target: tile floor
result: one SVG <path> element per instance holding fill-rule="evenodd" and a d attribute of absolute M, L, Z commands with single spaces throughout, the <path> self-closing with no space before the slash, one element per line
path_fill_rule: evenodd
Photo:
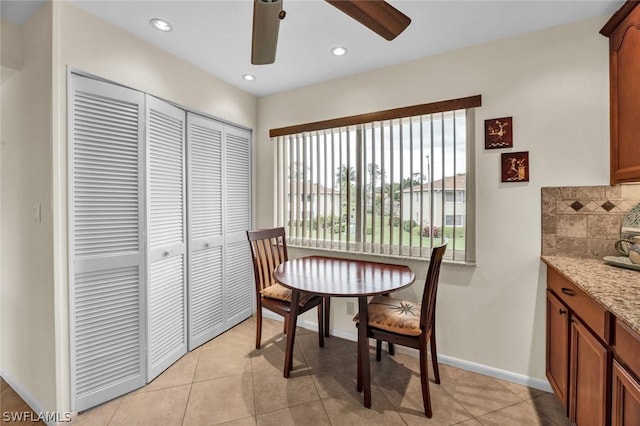
<path fill-rule="evenodd" d="M 18 420 L 22 419 L 29 422 L 26 424 L 35 425 L 44 425 L 44 423 L 40 421 L 36 422 L 30 421 L 39 418 L 33 411 L 9 385 L 4 380 L 0 378 L 0 425 L 4 425 L 25 424 L 25 423 Z M 25 415 L 28 412 L 34 413 Z"/>
<path fill-rule="evenodd" d="M 428 420 L 423 413 L 417 358 L 405 354 L 385 355 L 380 363 L 375 362 L 372 351 L 372 409 L 362 407 L 362 395 L 356 392 L 356 343 L 335 337 L 327 338 L 324 349 L 318 347 L 317 333 L 298 328 L 294 353 L 294 368 L 289 379 L 283 379 L 284 341 L 281 322 L 264 320 L 262 350 L 255 350 L 255 318 L 250 318 L 222 335 L 186 355 L 145 387 L 78 415 L 72 425 L 181 425 L 190 426 L 218 424 L 249 425 L 416 425 L 569 425 L 555 396 L 547 393 L 440 364 L 442 385 L 430 384 L 434 418 Z"/>

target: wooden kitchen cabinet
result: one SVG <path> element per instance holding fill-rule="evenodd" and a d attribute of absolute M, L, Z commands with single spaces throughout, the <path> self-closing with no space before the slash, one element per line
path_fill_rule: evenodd
<path fill-rule="evenodd" d="M 614 360 L 612 372 L 612 426 L 640 425 L 640 384 L 627 370 Z"/>
<path fill-rule="evenodd" d="M 571 422 L 578 426 L 602 425 L 607 426 L 640 426 L 640 324 L 637 307 L 640 287 L 634 272 L 623 270 L 588 260 L 553 257 L 542 257 L 547 266 L 547 323 L 546 374 L 554 393 L 561 401 Z"/>
<path fill-rule="evenodd" d="M 609 417 L 609 368 L 611 356 L 607 343 L 609 338 L 608 325 L 610 321 L 607 311 L 571 282 L 552 268 L 547 268 L 547 323 L 546 374 L 555 394 L 565 408 L 565 412 L 571 421 L 579 426 L 598 425 L 607 425 Z"/>
<path fill-rule="evenodd" d="M 612 185 L 624 182 L 640 182 L 640 118 L 640 49 L 640 9 L 638 1 L 627 1 L 605 25 L 600 32 L 609 38 L 610 64 L 610 177 Z"/>
<path fill-rule="evenodd" d="M 570 370 L 569 415 L 571 422 L 581 426 L 590 425 L 607 425 L 607 411 L 608 379 L 607 370 L 610 354 L 607 349 L 586 327 L 578 318 L 571 317 Z"/>
<path fill-rule="evenodd" d="M 569 354 L 569 320 L 568 309 L 551 291 L 547 291 L 547 335 L 546 358 L 546 375 L 554 392 L 559 399 L 567 415 L 568 401 L 568 382 L 569 376 L 568 372 Z"/>
<path fill-rule="evenodd" d="M 612 426 L 635 425 L 640 425 L 640 337 L 620 321 L 616 321 L 615 326 L 614 352 L 616 359 L 613 363 L 612 374 L 612 411 L 611 422 Z"/>

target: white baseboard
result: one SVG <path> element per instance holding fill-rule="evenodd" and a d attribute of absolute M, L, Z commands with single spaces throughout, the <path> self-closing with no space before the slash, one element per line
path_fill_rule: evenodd
<path fill-rule="evenodd" d="M 9 385 L 24 401 L 37 415 L 47 415 L 48 413 L 44 409 L 40 403 L 28 392 L 24 389 L 14 377 L 4 369 L 0 369 L 0 375 Z M 46 421 L 45 423 L 49 426 L 55 426 L 57 422 L 53 421 Z M 0 413 L 0 417 L 4 415 L 4 413 Z"/>
<path fill-rule="evenodd" d="M 438 356 L 438 361 L 443 364 L 495 378 L 526 386 L 547 392 L 552 392 L 552 388 L 546 379 L 540 379 L 509 371 L 449 356 L 439 353 Z M 330 329 L 330 335 L 353 341 L 357 341 L 357 334 L 344 331 L 340 329 Z M 305 320 L 299 318 L 297 322 L 297 326 L 313 331 L 317 331 L 318 327 L 316 322 Z M 396 345 L 396 351 L 402 353 L 416 357 L 418 357 L 418 351 L 414 349 Z M 264 309 L 263 311 L 263 317 L 283 322 L 282 317 Z M 370 345 L 375 345 L 372 339 Z"/>

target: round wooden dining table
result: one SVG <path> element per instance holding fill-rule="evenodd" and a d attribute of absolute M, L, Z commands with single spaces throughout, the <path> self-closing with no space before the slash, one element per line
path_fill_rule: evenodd
<path fill-rule="evenodd" d="M 284 377 L 288 377 L 292 368 L 294 340 L 301 291 L 313 293 L 323 296 L 340 297 L 357 297 L 359 313 L 357 376 L 357 392 L 364 392 L 364 407 L 371 408 L 370 364 L 367 331 L 368 317 L 367 305 L 369 296 L 389 293 L 410 286 L 415 280 L 415 273 L 407 266 L 340 258 L 317 256 L 310 256 L 285 261 L 274 269 L 274 280 L 292 290 L 291 313 L 287 328 Z"/>

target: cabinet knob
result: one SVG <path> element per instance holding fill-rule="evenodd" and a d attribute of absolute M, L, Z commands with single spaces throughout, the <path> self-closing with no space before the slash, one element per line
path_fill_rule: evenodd
<path fill-rule="evenodd" d="M 568 312 L 564 309 L 560 308 L 559 310 L 559 314 L 562 315 L 564 315 Z"/>

